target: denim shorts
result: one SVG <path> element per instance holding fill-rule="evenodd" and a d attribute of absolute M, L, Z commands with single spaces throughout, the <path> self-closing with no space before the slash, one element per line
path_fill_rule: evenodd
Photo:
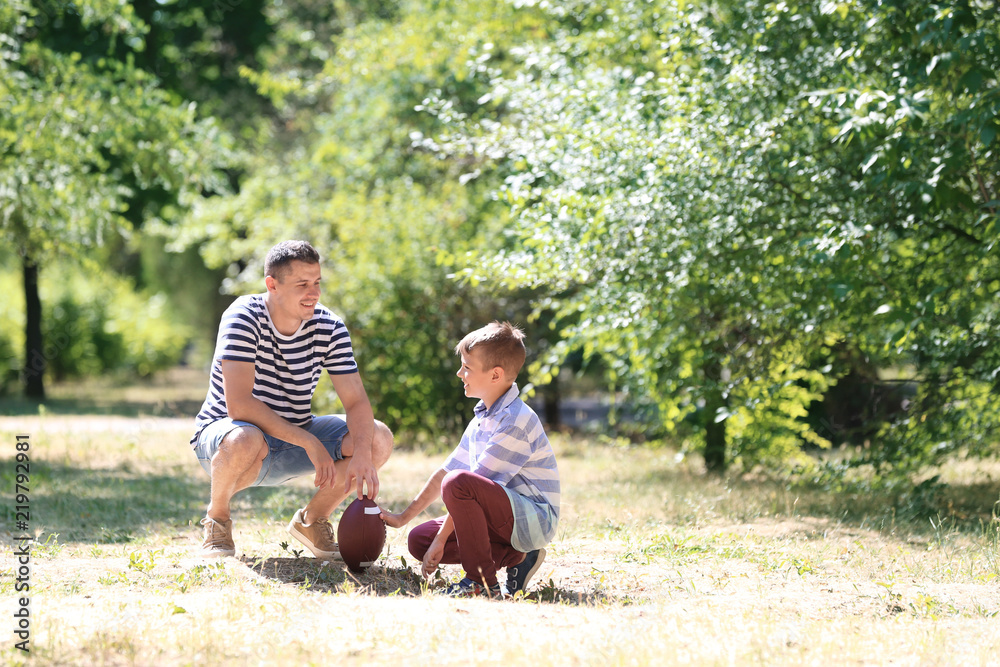
<path fill-rule="evenodd" d="M 297 445 L 281 440 L 262 432 L 269 450 L 262 463 L 261 469 L 256 481 L 250 486 L 277 486 L 299 476 L 315 473 L 315 469 L 305 449 Z M 211 477 L 211 461 L 225 436 L 237 427 L 248 426 L 260 430 L 257 426 L 243 421 L 235 421 L 227 417 L 216 421 L 205 427 L 201 432 L 194 450 L 202 467 Z M 342 441 L 348 430 L 344 415 L 316 416 L 304 429 L 319 439 L 334 460 L 342 460 Z"/>

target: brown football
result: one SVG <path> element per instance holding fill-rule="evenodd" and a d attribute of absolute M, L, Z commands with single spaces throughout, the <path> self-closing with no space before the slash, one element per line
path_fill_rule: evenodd
<path fill-rule="evenodd" d="M 355 499 L 344 511 L 338 524 L 337 535 L 339 551 L 345 563 L 352 572 L 359 573 L 363 572 L 379 558 L 385 543 L 386 535 L 386 527 L 380 516 L 380 507 L 365 495 L 360 499 Z"/>

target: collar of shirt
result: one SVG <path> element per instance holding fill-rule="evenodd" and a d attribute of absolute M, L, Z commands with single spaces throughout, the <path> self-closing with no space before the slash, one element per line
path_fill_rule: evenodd
<path fill-rule="evenodd" d="M 504 395 L 503 395 L 487 410 L 484 402 L 481 399 L 476 406 L 474 411 L 476 416 L 481 419 L 487 416 L 493 416 L 500 411 L 506 409 L 515 399 L 519 397 L 519 390 L 515 381 Z"/>

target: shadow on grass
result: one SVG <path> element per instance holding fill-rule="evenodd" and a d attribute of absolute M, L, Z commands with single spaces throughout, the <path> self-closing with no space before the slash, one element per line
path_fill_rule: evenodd
<path fill-rule="evenodd" d="M 29 507 L 29 531 L 43 541 L 46 535 L 58 534 L 59 543 L 111 544 L 132 542 L 151 532 L 167 530 L 201 530 L 191 526 L 202 519 L 208 499 L 209 486 L 207 478 L 194 466 L 175 465 L 155 473 L 136 470 L 128 461 L 114 467 L 82 468 L 41 460 L 31 460 L 30 464 Z M 16 466 L 14 458 L 0 459 L 0 486 L 13 492 L 15 486 Z M 15 531 L 18 518 L 13 503 L 5 503 L 0 510 L 4 525 Z M 265 503 L 269 492 L 279 493 L 277 489 L 255 489 L 254 498 Z"/>
<path fill-rule="evenodd" d="M 239 559 L 256 575 L 279 583 L 301 587 L 312 591 L 332 594 L 354 592 L 375 596 L 421 597 L 428 591 L 443 593 L 447 582 L 439 578 L 428 583 L 401 558 L 399 566 L 374 566 L 361 573 L 353 573 L 343 563 L 322 561 L 311 558 L 287 557 L 256 557 L 244 554 Z M 585 605 L 602 604 L 619 604 L 623 602 L 607 595 L 558 588 L 550 580 L 526 595 L 524 600 L 536 602 Z"/>
<path fill-rule="evenodd" d="M 900 533 L 923 539 L 940 537 L 943 531 L 975 535 L 997 530 L 997 516 L 1000 511 L 1000 483 L 989 481 L 938 483 L 935 478 L 919 483 L 889 483 L 863 479 L 852 481 L 834 480 L 825 483 L 799 479 L 785 479 L 759 474 L 736 477 L 722 477 L 684 470 L 659 468 L 648 470 L 636 484 L 640 487 L 674 488 L 675 495 L 689 499 L 688 513 L 708 511 L 736 521 L 749 524 L 759 519 L 808 518 L 832 521 L 837 524 L 858 529 Z M 694 517 L 677 515 L 673 520 L 683 522 Z"/>
<path fill-rule="evenodd" d="M 102 376 L 50 384 L 47 391 L 48 396 L 44 401 L 32 400 L 19 395 L 0 397 L 0 416 L 30 416 L 42 414 L 69 415 L 186 417 L 193 419 L 198 412 L 204 399 L 209 382 L 207 371 L 191 367 L 176 367 L 144 378 L 111 373 Z"/>
<path fill-rule="evenodd" d="M 51 398 L 44 401 L 35 401 L 22 398 L 5 398 L 0 401 L 0 416 L 35 416 L 41 414 L 81 416 L 164 417 L 184 417 L 193 419 L 200 409 L 202 401 L 193 399 L 146 401 L 135 401 L 104 399 L 98 396 L 73 398 Z"/>

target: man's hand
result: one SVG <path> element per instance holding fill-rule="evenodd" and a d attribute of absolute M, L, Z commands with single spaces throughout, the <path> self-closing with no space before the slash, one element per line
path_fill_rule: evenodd
<path fill-rule="evenodd" d="M 352 481 L 356 481 L 356 492 L 359 499 L 364 495 L 365 486 L 367 486 L 368 496 L 372 501 L 378 497 L 379 487 L 377 471 L 370 458 L 370 453 L 366 456 L 355 451 L 347 467 L 344 489 L 344 493 L 350 493 Z"/>
<path fill-rule="evenodd" d="M 344 407 L 345 417 L 351 442 L 351 446 L 342 450 L 346 459 L 350 458 L 346 472 L 344 493 L 350 494 L 352 481 L 356 482 L 356 492 L 359 499 L 364 495 L 366 485 L 369 499 L 376 500 L 379 490 L 377 470 L 372 462 L 372 449 L 374 434 L 374 418 L 369 400 L 357 372 L 349 374 L 331 374 L 330 378 L 336 393 Z"/>
<path fill-rule="evenodd" d="M 426 552 L 422 562 L 421 572 L 422 576 L 426 579 L 430 578 L 436 571 L 444 553 L 444 545 L 446 540 L 440 540 L 436 537 Z"/>
<path fill-rule="evenodd" d="M 315 442 L 305 447 L 308 456 L 315 468 L 316 472 L 314 480 L 314 486 L 321 489 L 332 486 L 335 480 L 336 472 L 334 464 L 334 460 L 320 441 L 315 438 Z"/>

